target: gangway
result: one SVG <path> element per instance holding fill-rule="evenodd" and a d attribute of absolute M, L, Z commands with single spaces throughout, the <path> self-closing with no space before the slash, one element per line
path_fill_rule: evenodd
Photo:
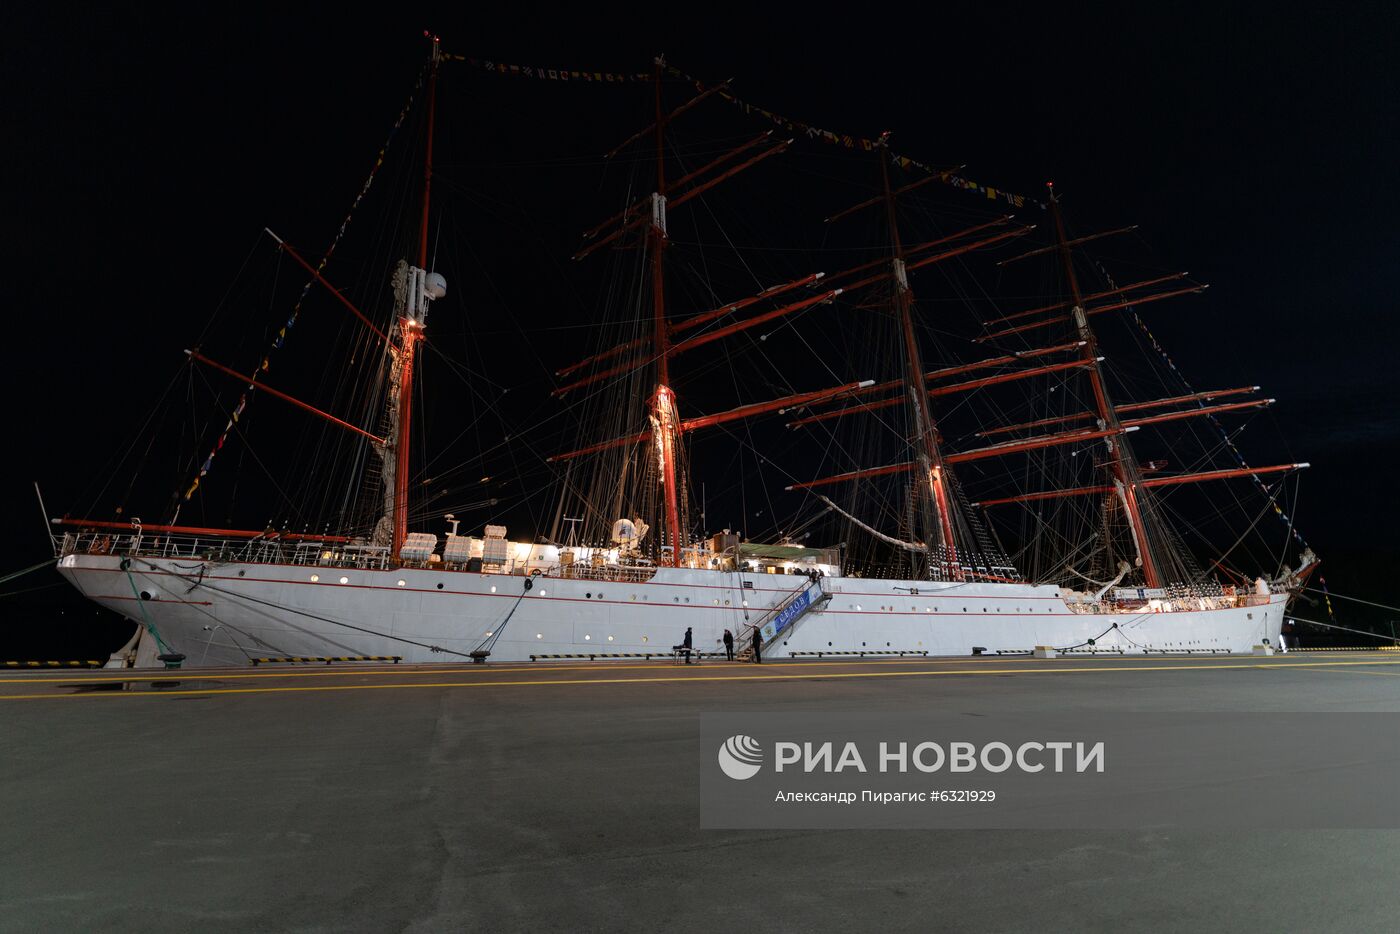
<path fill-rule="evenodd" d="M 753 660 L 753 634 L 756 629 L 761 633 L 761 643 L 764 653 L 779 636 L 788 631 L 807 614 L 825 605 L 833 596 L 824 589 L 825 577 L 817 577 L 806 582 L 753 622 L 742 627 L 736 635 L 736 659 L 743 661 Z"/>

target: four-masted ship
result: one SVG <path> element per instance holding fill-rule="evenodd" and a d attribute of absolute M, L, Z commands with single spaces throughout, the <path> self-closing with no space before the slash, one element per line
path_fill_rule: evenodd
<path fill-rule="evenodd" d="M 672 129 L 708 107 L 754 113 L 723 84 L 703 86 L 657 59 L 649 73 L 615 77 L 649 89 L 651 121 L 607 156 L 633 169 L 620 211 L 586 232 L 575 259 L 613 262 L 611 319 L 595 322 L 593 352 L 556 370 L 552 394 L 569 410 L 579 442 L 541 456 L 557 501 L 551 527 L 515 539 L 496 521 L 460 533 L 461 520 L 417 502 L 411 448 L 417 359 L 448 282 L 433 269 L 433 133 L 439 72 L 456 61 L 436 41 L 420 82 L 426 119 L 415 244 L 392 270 L 392 307 L 378 315 L 329 282 L 325 268 L 273 235 L 274 246 L 306 273 L 306 287 L 274 346 L 280 348 L 309 290 L 322 289 L 350 315 L 379 384 L 360 400 L 362 417 L 335 414 L 269 384 L 267 357 L 250 373 L 192 348 L 186 364 L 243 386 L 226 428 L 164 522 L 55 518 L 59 570 L 82 593 L 139 624 L 114 664 L 156 664 L 156 655 L 180 653 L 192 664 L 229 665 L 260 657 L 399 657 L 412 661 L 668 655 L 688 627 L 698 651 L 718 651 L 724 631 L 779 658 L 837 654 L 950 656 L 989 653 L 1247 653 L 1278 642 L 1286 601 L 1316 560 L 1293 538 L 1296 566 L 1239 568 L 1229 549 L 1184 542 L 1173 494 L 1210 485 L 1238 485 L 1277 513 L 1282 480 L 1307 464 L 1248 465 L 1223 420 L 1267 408 L 1256 386 L 1197 392 L 1171 364 L 1116 374 L 1094 328 L 1101 315 L 1129 316 L 1169 364 L 1136 309 L 1205 288 L 1179 272 L 1118 284 L 1085 248 L 1130 229 L 1070 237 L 1053 187 L 1041 203 L 973 185 L 986 199 L 940 215 L 918 200 L 934 188 L 969 188 L 956 171 L 931 169 L 893 152 L 889 135 L 859 143 L 792 122 L 760 109 L 775 128 L 681 149 Z M 253 397 L 283 401 L 341 434 L 354 451 L 354 509 L 325 531 L 209 529 L 178 522 Z M 860 258 L 833 271 L 801 267 L 815 253 L 785 252 L 792 276 L 731 294 L 693 258 L 700 239 L 673 236 L 678 213 L 708 214 L 726 183 L 770 171 L 785 152 L 831 144 L 872 194 L 825 217 L 825 253 Z M 786 498 L 788 519 L 763 539 L 707 527 L 705 466 L 716 485 Z M 975 334 L 959 334 L 915 300 L 915 276 L 940 273 L 930 288 L 979 313 Z M 1039 274 L 1037 306 L 968 289 L 989 268 L 1011 292 Z M 1141 457 L 1138 431 L 1191 424 L 1205 429 L 1156 442 L 1168 457 Z M 1121 392 L 1170 379 L 1183 384 L 1154 398 L 1126 399 Z M 742 246 L 726 269 L 762 281 Z M 993 211 L 1007 200 L 1030 208 L 1036 223 Z M 738 457 L 691 457 L 703 445 L 744 449 Z"/>

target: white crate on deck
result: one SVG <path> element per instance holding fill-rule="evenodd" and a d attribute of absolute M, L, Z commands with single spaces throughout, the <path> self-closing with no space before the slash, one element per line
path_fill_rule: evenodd
<path fill-rule="evenodd" d="M 446 538 L 442 556 L 444 562 L 453 563 L 465 563 L 471 558 L 472 540 L 469 536 L 449 535 Z"/>
<path fill-rule="evenodd" d="M 505 526 L 493 525 L 486 525 L 484 531 L 482 562 L 484 566 L 504 567 L 509 559 L 509 551 L 510 543 L 505 537 L 507 530 Z"/>
<path fill-rule="evenodd" d="M 486 538 L 483 543 L 483 552 L 482 557 L 483 565 L 503 566 L 508 562 L 510 542 L 502 538 Z"/>
<path fill-rule="evenodd" d="M 401 547 L 399 556 L 401 560 L 410 561 L 427 561 L 436 549 L 437 543 L 437 536 L 432 533 L 409 533 Z"/>

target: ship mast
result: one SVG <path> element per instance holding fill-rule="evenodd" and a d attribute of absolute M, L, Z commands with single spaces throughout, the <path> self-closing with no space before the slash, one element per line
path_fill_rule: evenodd
<path fill-rule="evenodd" d="M 407 534 L 410 427 L 412 408 L 412 383 L 416 346 L 422 339 L 422 315 L 412 316 L 406 308 L 398 320 L 400 337 L 397 433 L 395 444 L 392 556 L 399 556 Z M 428 256 L 429 216 L 436 86 L 441 50 L 438 37 L 431 36 L 431 55 L 428 80 L 427 120 L 422 207 L 418 260 L 418 268 L 426 271 Z M 409 308 L 420 307 L 415 301 Z"/>
<path fill-rule="evenodd" d="M 1141 476 L 1125 437 L 1116 409 L 1109 398 L 1103 377 L 1095 334 L 1088 322 L 1083 299 L 1074 269 L 1070 249 L 1057 196 L 1049 184 L 1049 201 L 1056 228 L 1057 246 L 1073 301 L 1071 316 L 1082 344 L 1081 357 L 1085 363 L 1094 396 L 1096 415 L 1102 431 L 1114 432 L 1103 439 L 1108 449 L 1115 488 L 1126 508 L 1130 531 L 1147 586 L 1153 588 L 1161 587 L 1161 579 L 1147 535 L 1137 497 Z"/>
<path fill-rule="evenodd" d="M 879 153 L 883 196 L 892 251 L 891 262 L 895 307 L 899 318 L 905 353 L 905 389 L 912 404 L 914 427 L 912 441 L 918 465 L 917 484 L 927 487 L 933 509 L 929 539 L 940 539 L 945 553 L 945 560 L 954 578 L 962 579 L 947 499 L 943 459 L 930 410 L 925 374 L 912 321 L 912 294 L 909 286 L 904 252 L 899 232 L 894 197 L 889 181 L 887 133 L 881 137 Z M 934 555 L 930 547 L 930 563 Z"/>
<path fill-rule="evenodd" d="M 664 487 L 666 529 L 671 548 L 671 565 L 680 567 L 682 559 L 682 532 L 679 513 L 676 464 L 678 448 L 678 415 L 669 377 L 670 338 L 665 309 L 663 252 L 667 244 L 664 118 L 661 99 L 663 58 L 657 57 L 654 64 L 655 137 L 656 149 L 656 189 L 652 196 L 651 224 L 648 229 L 647 246 L 650 258 L 653 306 L 654 348 L 658 381 L 651 400 L 653 431 L 661 468 L 661 481 Z"/>

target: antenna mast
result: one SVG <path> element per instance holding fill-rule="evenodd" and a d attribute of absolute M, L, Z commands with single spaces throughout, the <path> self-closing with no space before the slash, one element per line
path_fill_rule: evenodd
<path fill-rule="evenodd" d="M 393 532 L 391 556 L 397 559 L 407 535 L 410 431 L 412 408 L 412 382 L 416 344 L 422 340 L 423 316 L 422 310 L 426 303 L 411 281 L 409 306 L 399 320 L 400 344 L 399 350 L 398 429 L 395 441 L 395 488 L 393 506 Z M 418 265 L 419 270 L 426 270 L 428 257 L 429 219 L 436 84 L 441 56 L 440 39 L 434 34 L 431 38 L 431 53 L 428 82 L 427 127 Z"/>

